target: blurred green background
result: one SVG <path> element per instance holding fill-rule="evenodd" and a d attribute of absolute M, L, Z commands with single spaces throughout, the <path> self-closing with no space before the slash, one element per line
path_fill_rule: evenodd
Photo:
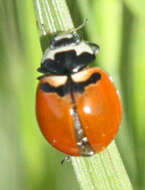
<path fill-rule="evenodd" d="M 59 190 L 79 190 L 70 162 L 61 166 L 59 161 L 63 159 L 64 155 L 52 148 L 46 141 L 41 134 L 38 127 L 35 116 L 35 95 L 37 84 L 36 77 L 40 75 L 35 71 L 39 66 L 42 54 L 35 20 L 32 1 L 30 0 L 21 1 L 17 0 L 0 0 L 0 190 Z M 68 0 L 68 4 L 71 11 L 72 17 L 76 26 L 80 24 L 84 18 L 88 18 L 89 22 L 82 31 L 81 35 L 86 39 L 99 44 L 101 48 L 101 52 L 97 57 L 97 64 L 111 74 L 117 87 L 120 91 L 124 110 L 124 115 L 121 129 L 117 138 L 117 142 L 123 161 L 135 190 L 145 190 L 145 73 L 145 1 L 141 0 L 137 1 L 133 0 L 74 0 Z"/>

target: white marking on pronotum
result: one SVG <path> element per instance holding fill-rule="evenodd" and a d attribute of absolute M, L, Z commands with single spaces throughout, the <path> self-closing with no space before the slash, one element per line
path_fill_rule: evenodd
<path fill-rule="evenodd" d="M 66 38 L 70 38 L 68 39 L 72 38 L 72 34 L 68 33 L 64 34 L 55 36 L 55 39 L 56 41 L 64 39 L 64 35 L 65 37 Z"/>
<path fill-rule="evenodd" d="M 52 50 L 50 49 L 46 49 L 46 50 L 43 57 L 42 62 L 46 60 L 46 59 L 50 59 L 54 60 L 55 58 L 55 54 L 58 53 L 66 52 L 70 50 L 75 50 L 75 51 L 78 56 L 84 52 L 86 52 L 92 54 L 93 54 L 93 51 L 89 45 L 88 45 L 83 41 L 78 44 L 77 45 L 74 43 L 70 45 L 60 47 Z"/>

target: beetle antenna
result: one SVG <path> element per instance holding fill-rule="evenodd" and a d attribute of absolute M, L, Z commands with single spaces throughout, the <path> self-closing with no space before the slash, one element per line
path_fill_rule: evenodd
<path fill-rule="evenodd" d="M 73 30 L 73 32 L 76 32 L 85 26 L 86 23 L 88 23 L 88 19 L 86 19 L 88 18 L 84 19 L 83 23 Z"/>

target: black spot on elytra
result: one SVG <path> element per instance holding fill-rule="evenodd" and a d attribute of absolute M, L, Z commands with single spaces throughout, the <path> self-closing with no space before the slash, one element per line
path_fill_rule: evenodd
<path fill-rule="evenodd" d="M 93 74 L 92 74 L 90 78 L 86 81 L 82 82 L 73 82 L 69 77 L 66 83 L 65 84 L 58 87 L 54 87 L 48 83 L 47 82 L 40 84 L 40 89 L 45 92 L 48 93 L 53 93 L 53 92 L 58 94 L 60 96 L 64 96 L 69 93 L 71 92 L 71 93 L 75 92 L 79 93 L 83 93 L 85 89 L 85 87 L 91 84 L 95 83 L 101 79 L 101 74 L 97 72 Z"/>

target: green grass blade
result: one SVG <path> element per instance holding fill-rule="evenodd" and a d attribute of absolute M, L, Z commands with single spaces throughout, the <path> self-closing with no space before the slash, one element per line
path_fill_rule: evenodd
<path fill-rule="evenodd" d="M 90 158 L 74 158 L 73 156 L 72 160 L 73 166 L 79 182 L 80 182 L 81 189 L 85 189 L 106 190 L 131 190 L 132 188 L 124 167 L 122 163 L 121 159 L 115 144 L 116 143 L 112 142 L 108 149 L 105 150 L 101 153 L 97 155 Z"/>
<path fill-rule="evenodd" d="M 129 119 L 130 123 L 131 123 L 134 134 L 134 140 L 133 138 L 136 147 L 135 152 L 136 150 L 136 154 L 138 166 L 138 178 L 137 182 L 138 182 L 139 189 L 142 189 L 145 185 L 145 150 L 145 98 L 145 79 L 144 75 L 145 71 L 145 58 L 144 54 L 145 44 L 145 36 L 144 38 L 145 30 L 144 21 L 142 21 L 142 19 L 135 18 L 133 24 L 132 28 L 133 28 L 131 33 L 130 36 L 130 42 L 128 61 L 132 64 L 128 66 L 128 73 L 130 73 L 130 78 L 127 84 L 131 84 L 128 89 L 128 101 Z"/>
<path fill-rule="evenodd" d="M 145 5 L 145 1 L 143 0 L 138 1 L 134 0 L 124 0 L 124 1 L 127 6 L 137 18 L 138 16 L 143 22 L 145 18 L 145 13 L 144 9 Z"/>

